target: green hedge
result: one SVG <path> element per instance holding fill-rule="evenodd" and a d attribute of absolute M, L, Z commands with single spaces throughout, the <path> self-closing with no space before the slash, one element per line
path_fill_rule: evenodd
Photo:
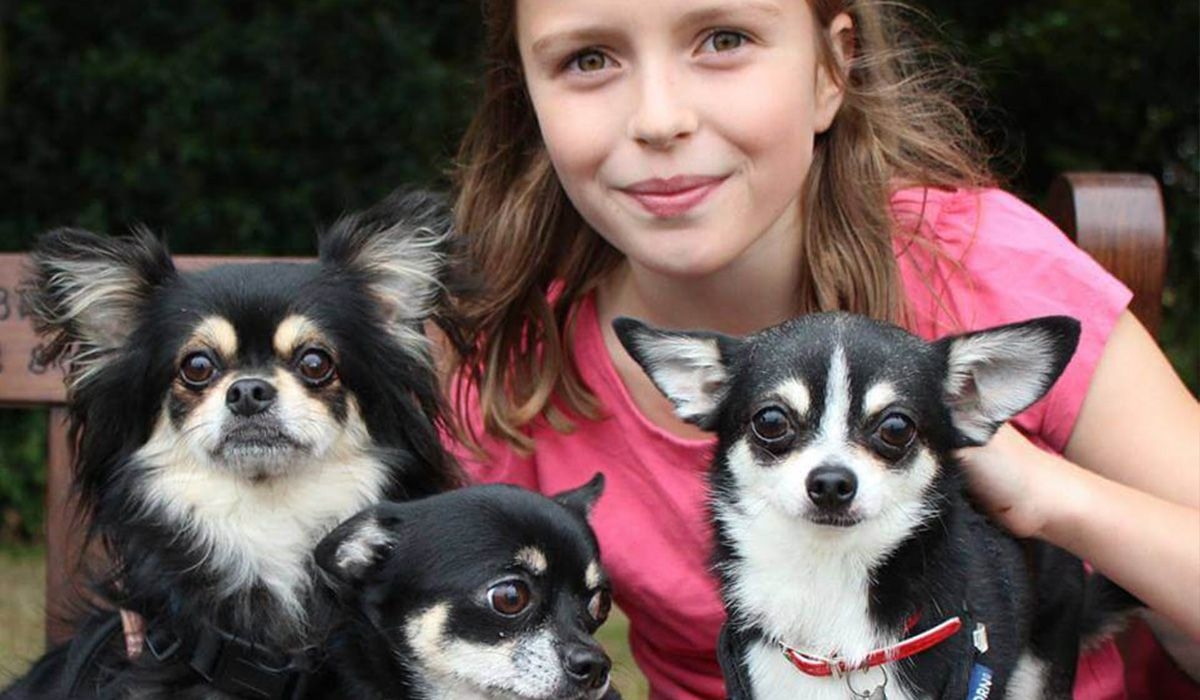
<path fill-rule="evenodd" d="M 458 28 L 478 24 L 470 4 L 434 1 L 391 3 L 352 0 L 275 3 L 238 1 L 159 3 L 107 0 L 98 3 L 28 2 L 6 4 L 0 122 L 0 189 L 12 204 L 0 211 L 0 246 L 22 247 L 40 230 L 67 222 L 117 233 L 140 221 L 167 235 L 175 250 L 280 254 L 312 251 L 315 231 L 342 212 L 364 206 L 401 182 L 435 182 L 446 164 L 471 105 L 469 77 L 474 74 L 474 46 Z"/>
<path fill-rule="evenodd" d="M 1011 0 L 995 3 L 924 0 L 932 13 L 946 22 L 944 26 L 987 89 L 992 110 L 982 116 L 1016 191 L 1036 202 L 1056 173 L 1074 170 L 1136 171 L 1156 176 L 1163 188 L 1170 242 L 1161 343 L 1194 393 L 1200 385 L 1200 182 L 1200 53 L 1196 50 L 1200 28 L 1200 3 L 1169 0 Z"/>
<path fill-rule="evenodd" d="M 91 3 L 29 0 L 0 7 L 0 251 L 25 249 L 37 232 L 66 223 L 117 233 L 140 221 L 163 233 L 177 252 L 310 253 L 317 230 L 345 211 L 363 207 L 400 183 L 440 183 L 473 102 L 480 26 L 476 2 L 325 0 L 148 3 L 120 0 Z M 1013 177 L 1012 188 L 1036 201 L 1054 173 L 1068 169 L 1138 170 L 1153 173 L 1163 181 L 1173 239 L 1163 342 L 1194 388 L 1200 332 L 1197 316 L 1197 76 L 1198 4 L 1159 0 L 1132 5 L 1125 0 L 1010 0 L 1001 4 L 929 0 L 925 3 L 987 87 L 993 108 L 978 115 Z M 28 537 L 40 530 L 44 420 L 42 415 L 0 410 L 0 537 Z"/>

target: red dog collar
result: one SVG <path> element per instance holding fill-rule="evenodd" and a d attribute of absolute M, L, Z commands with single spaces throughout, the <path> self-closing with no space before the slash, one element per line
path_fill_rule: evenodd
<path fill-rule="evenodd" d="M 960 630 L 962 623 L 959 617 L 953 617 L 926 631 L 903 640 L 897 644 L 869 652 L 862 662 L 853 666 L 836 658 L 828 658 L 802 653 L 780 642 L 784 655 L 797 669 L 811 676 L 832 676 L 839 677 L 851 671 L 863 670 L 912 656 L 928 649 L 952 636 Z"/>

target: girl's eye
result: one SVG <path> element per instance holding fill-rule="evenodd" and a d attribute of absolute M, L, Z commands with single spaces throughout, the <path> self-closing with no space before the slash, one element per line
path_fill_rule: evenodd
<path fill-rule="evenodd" d="M 746 43 L 747 37 L 742 33 L 730 30 L 719 30 L 711 33 L 704 41 L 703 48 L 708 51 L 715 52 L 721 52 L 728 51 L 739 48 Z"/>
<path fill-rule="evenodd" d="M 196 352 L 188 355 L 182 360 L 180 367 L 180 377 L 187 386 L 194 389 L 200 389 L 208 385 L 215 377 L 217 373 L 217 365 L 208 354 L 203 352 Z"/>
<path fill-rule="evenodd" d="M 911 444 L 915 436 L 916 429 L 911 419 L 901 413 L 891 413 L 884 417 L 876 429 L 876 435 L 881 443 L 888 448 L 895 451 L 906 450 Z"/>
<path fill-rule="evenodd" d="M 518 615 L 528 607 L 531 599 L 531 594 L 527 584 L 520 580 L 504 581 L 493 586 L 487 592 L 488 604 L 494 611 L 502 615 L 510 617 Z"/>
<path fill-rule="evenodd" d="M 769 406 L 758 411 L 753 417 L 751 423 L 751 429 L 756 438 L 763 444 L 769 448 L 782 446 L 790 440 L 794 431 L 790 420 L 786 412 L 777 406 Z"/>
<path fill-rule="evenodd" d="M 603 624 L 606 620 L 611 610 L 612 602 L 610 591 L 605 590 L 598 590 L 592 597 L 588 605 L 588 613 L 597 625 Z"/>
<path fill-rule="evenodd" d="M 304 351 L 297 360 L 296 366 L 299 373 L 307 382 L 317 385 L 325 383 L 331 379 L 335 370 L 333 360 L 327 352 L 315 348 Z"/>
<path fill-rule="evenodd" d="M 609 60 L 603 53 L 593 50 L 588 50 L 575 55 L 569 62 L 569 67 L 577 71 L 586 73 L 598 71 L 608 67 Z"/>

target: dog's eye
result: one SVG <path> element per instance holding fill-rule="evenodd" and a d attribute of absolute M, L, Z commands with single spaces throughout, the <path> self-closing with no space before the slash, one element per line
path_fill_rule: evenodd
<path fill-rule="evenodd" d="M 529 604 L 531 598 L 531 594 L 527 584 L 519 580 L 512 580 L 503 582 L 493 586 L 487 592 L 488 603 L 493 610 L 505 616 L 515 616 L 524 611 Z"/>
<path fill-rule="evenodd" d="M 180 376 L 184 383 L 191 388 L 198 389 L 207 386 L 217 374 L 217 366 L 208 354 L 201 352 L 197 352 L 187 355 L 182 361 L 180 367 Z"/>
<path fill-rule="evenodd" d="M 303 352 L 296 361 L 296 369 L 304 379 L 310 383 L 317 385 L 325 383 L 332 378 L 335 370 L 333 361 L 330 355 L 323 350 L 312 348 Z"/>
<path fill-rule="evenodd" d="M 588 605 L 588 613 L 597 625 L 603 624 L 606 621 L 611 610 L 612 602 L 610 591 L 605 590 L 598 590 L 592 597 Z"/>
<path fill-rule="evenodd" d="M 914 423 L 909 417 L 899 413 L 891 413 L 884 417 L 879 423 L 876 429 L 876 436 L 882 445 L 893 451 L 901 451 L 907 449 L 911 444 L 915 436 L 916 430 Z"/>
<path fill-rule="evenodd" d="M 780 447 L 786 444 L 791 438 L 794 431 L 790 420 L 786 412 L 777 406 L 770 406 L 760 410 L 752 417 L 751 428 L 758 440 L 768 447 Z"/>

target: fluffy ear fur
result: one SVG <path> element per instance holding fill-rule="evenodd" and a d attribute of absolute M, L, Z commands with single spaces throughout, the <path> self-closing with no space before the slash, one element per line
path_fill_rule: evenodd
<path fill-rule="evenodd" d="M 679 332 L 656 329 L 634 319 L 622 317 L 613 321 L 614 329 L 620 341 L 630 355 L 646 372 L 655 385 L 674 405 L 676 414 L 683 420 L 709 430 L 715 427 L 716 412 L 726 392 L 729 373 L 726 360 L 742 341 L 732 337 L 710 332 Z"/>
<path fill-rule="evenodd" d="M 147 230 L 139 228 L 131 236 L 121 238 L 102 236 L 84 230 L 64 228 L 48 232 L 39 238 L 31 255 L 31 274 L 23 284 L 36 331 L 51 338 L 41 360 L 50 363 L 67 353 L 72 363 L 67 381 L 73 386 L 104 364 L 128 339 L 133 330 L 141 307 L 156 289 L 175 275 L 175 268 L 164 245 Z"/>
<path fill-rule="evenodd" d="M 605 479 L 603 473 L 597 472 L 588 482 L 576 488 L 554 495 L 553 500 L 577 514 L 586 521 L 590 516 L 595 504 L 604 491 Z"/>
<path fill-rule="evenodd" d="M 1044 396 L 1065 368 L 1076 348 L 1080 332 L 1079 321 L 1056 315 L 941 339 L 935 345 L 946 357 L 946 374 L 943 385 L 944 396 L 954 424 L 966 445 L 981 445 L 987 442 L 1000 426 Z"/>
<path fill-rule="evenodd" d="M 442 290 L 441 280 L 446 264 L 448 240 L 451 228 L 449 210 L 443 197 L 427 192 L 397 192 L 367 211 L 342 217 L 321 240 L 320 258 L 323 263 L 361 278 L 370 293 L 380 301 L 387 323 L 402 341 L 424 342 L 420 324 L 432 315 L 435 303 Z"/>
<path fill-rule="evenodd" d="M 316 548 L 314 557 L 317 565 L 326 576 L 340 587 L 359 588 L 366 575 L 380 563 L 398 545 L 401 519 L 395 511 L 395 505 L 385 503 L 363 511 L 341 524 L 323 538 Z"/>

